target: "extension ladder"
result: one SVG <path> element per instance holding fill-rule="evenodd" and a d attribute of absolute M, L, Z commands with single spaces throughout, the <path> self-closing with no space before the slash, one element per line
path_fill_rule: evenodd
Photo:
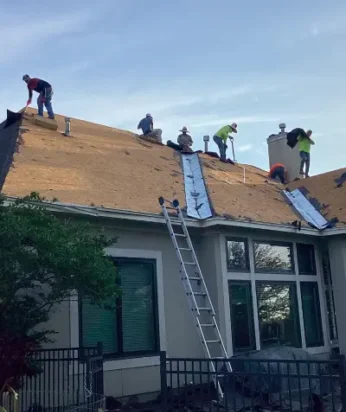
<path fill-rule="evenodd" d="M 220 359 L 228 359 L 228 355 L 216 321 L 216 314 L 200 267 L 197 258 L 178 200 L 171 202 L 160 196 L 159 200 L 168 229 L 175 248 L 180 265 L 180 274 L 190 308 L 195 319 L 197 328 L 206 357 L 210 360 L 210 367 L 213 374 L 213 380 L 220 399 L 223 400 L 224 394 L 217 375 L 219 373 L 216 369 L 215 360 Z M 230 362 L 226 360 L 226 367 L 229 373 L 233 371 Z M 168 210 L 175 211 L 177 216 L 171 217 Z M 166 206 L 165 202 L 170 205 Z"/>

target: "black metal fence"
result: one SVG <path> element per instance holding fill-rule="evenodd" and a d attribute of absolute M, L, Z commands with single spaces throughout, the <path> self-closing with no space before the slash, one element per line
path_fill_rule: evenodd
<path fill-rule="evenodd" d="M 87 406 L 94 404 L 100 397 L 103 393 L 103 362 L 102 345 L 98 343 L 98 346 L 93 348 L 70 348 L 46 349 L 32 352 L 29 356 L 30 362 L 40 371 L 34 377 L 24 376 L 21 387 L 18 393 L 18 400 L 16 403 L 14 395 L 8 394 L 8 407 L 10 411 L 18 410 L 22 412 L 38 412 L 49 411 L 60 412 L 74 410 L 77 406 L 84 405 L 87 410 L 92 410 Z"/>
<path fill-rule="evenodd" d="M 205 359 L 167 358 L 166 353 L 161 352 L 161 384 L 163 411 L 169 411 L 188 410 L 192 411 L 227 410 L 236 412 L 272 410 L 285 411 L 292 411 L 335 412 L 346 411 L 346 397 L 345 358 L 341 357 L 336 360 L 289 360 L 234 358 L 228 360 L 220 359 L 213 360 L 217 373 L 212 370 L 211 362 Z M 228 372 L 227 361 L 232 365 L 232 372 Z M 222 399 L 217 389 L 219 384 L 223 394 Z"/>

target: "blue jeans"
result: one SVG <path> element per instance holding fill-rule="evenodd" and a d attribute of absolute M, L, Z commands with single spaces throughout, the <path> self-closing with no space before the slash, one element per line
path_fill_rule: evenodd
<path fill-rule="evenodd" d="M 226 149 L 227 147 L 224 141 L 218 136 L 214 135 L 213 139 L 216 144 L 218 145 L 220 153 L 220 159 L 222 160 L 226 160 Z"/>
<path fill-rule="evenodd" d="M 38 110 L 38 114 L 39 116 L 43 116 L 43 106 L 45 106 L 47 110 L 49 118 L 53 119 L 55 118 L 51 102 L 52 100 L 53 93 L 53 89 L 51 88 L 47 88 L 42 91 L 39 95 L 37 100 Z"/>
<path fill-rule="evenodd" d="M 310 153 L 306 152 L 300 151 L 301 162 L 300 169 L 300 174 L 304 174 L 304 164 L 305 166 L 305 175 L 307 176 L 309 175 L 310 163 Z"/>

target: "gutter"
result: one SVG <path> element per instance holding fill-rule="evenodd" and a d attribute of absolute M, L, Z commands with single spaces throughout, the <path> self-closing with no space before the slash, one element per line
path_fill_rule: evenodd
<path fill-rule="evenodd" d="M 116 209 L 101 207 L 77 205 L 78 204 L 55 202 L 44 202 L 48 210 L 59 213 L 68 213 L 74 215 L 92 216 L 93 217 L 124 220 L 160 224 L 166 224 L 164 216 L 159 214 L 143 212 L 134 212 L 126 210 Z M 262 230 L 296 234 L 298 233 L 303 235 L 316 236 L 336 235 L 346 233 L 346 229 L 327 229 L 322 232 L 309 227 L 299 230 L 289 225 L 258 222 L 251 222 L 231 220 L 216 216 L 205 220 L 200 221 L 189 218 L 185 219 L 187 226 L 197 228 L 211 228 L 216 226 Z M 6 197 L 6 204 L 13 204 L 17 199 L 16 197 Z"/>

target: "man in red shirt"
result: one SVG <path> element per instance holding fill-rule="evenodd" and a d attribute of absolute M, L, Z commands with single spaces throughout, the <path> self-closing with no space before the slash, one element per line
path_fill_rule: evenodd
<path fill-rule="evenodd" d="M 29 94 L 29 98 L 27 102 L 28 107 L 31 103 L 34 90 L 39 94 L 37 101 L 38 109 L 38 115 L 43 117 L 43 105 L 45 105 L 50 119 L 54 119 L 55 118 L 51 102 L 53 94 L 53 90 L 51 85 L 47 82 L 43 80 L 36 78 L 31 78 L 27 74 L 23 76 L 23 80 L 27 83 Z"/>
<path fill-rule="evenodd" d="M 271 168 L 268 175 L 269 178 L 275 180 L 276 180 L 278 177 L 282 184 L 285 184 L 287 181 L 287 171 L 284 165 L 280 163 L 275 163 Z"/>

